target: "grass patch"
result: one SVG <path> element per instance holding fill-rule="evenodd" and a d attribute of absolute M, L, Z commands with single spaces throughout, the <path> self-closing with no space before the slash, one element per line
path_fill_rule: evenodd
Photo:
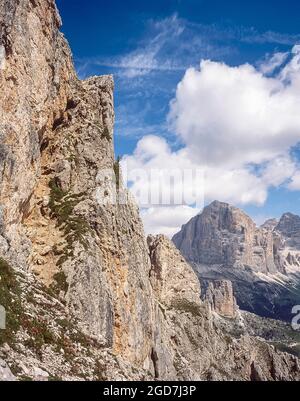
<path fill-rule="evenodd" d="M 22 321 L 22 325 L 23 329 L 27 332 L 30 338 L 24 342 L 24 345 L 28 347 L 37 351 L 41 350 L 42 346 L 46 344 L 52 344 L 56 342 L 54 335 L 48 327 L 46 322 L 39 320 L 35 318 L 27 317 L 26 315 Z"/>
<path fill-rule="evenodd" d="M 273 341 L 273 342 L 268 343 L 272 345 L 277 349 L 277 350 L 291 354 L 299 358 L 300 356 L 300 345 L 294 346 L 294 347 L 289 344 L 277 341 Z"/>
<path fill-rule="evenodd" d="M 64 234 L 66 245 L 61 249 L 55 248 L 53 253 L 61 255 L 57 263 L 59 267 L 69 259 L 69 258 L 74 256 L 75 243 L 78 242 L 86 249 L 88 248 L 88 241 L 86 240 L 86 236 L 90 230 L 89 224 L 81 217 L 74 214 L 74 207 L 84 199 L 86 193 L 72 194 L 62 190 L 57 184 L 55 179 L 52 179 L 49 184 L 50 190 L 51 188 L 50 195 L 49 206 L 51 213 L 51 217 L 55 217 L 57 221 L 57 225 Z"/>
<path fill-rule="evenodd" d="M 63 381 L 62 377 L 58 376 L 54 376 L 50 375 L 48 379 L 48 381 L 61 382 Z"/>
<path fill-rule="evenodd" d="M 30 376 L 24 375 L 22 375 L 18 377 L 20 381 L 33 381 L 33 380 Z"/>
<path fill-rule="evenodd" d="M 14 338 L 15 334 L 19 329 L 21 325 L 21 318 L 23 314 L 23 310 L 20 297 L 21 295 L 21 289 L 16 277 L 16 274 L 13 269 L 4 259 L 0 258 L 0 305 L 4 307 L 6 312 L 6 330 L 0 329 L 0 345 L 6 342 L 6 343 L 10 344 L 14 342 Z"/>
<path fill-rule="evenodd" d="M 189 313 L 193 315 L 194 316 L 201 316 L 201 306 L 195 303 L 184 299 L 179 299 L 181 300 L 176 300 L 172 302 L 171 307 L 180 311 Z"/>
<path fill-rule="evenodd" d="M 50 288 L 54 293 L 55 294 L 59 294 L 62 290 L 65 294 L 68 291 L 69 285 L 67 282 L 67 278 L 64 272 L 62 271 L 60 271 L 53 276 L 53 282 L 50 286 Z"/>

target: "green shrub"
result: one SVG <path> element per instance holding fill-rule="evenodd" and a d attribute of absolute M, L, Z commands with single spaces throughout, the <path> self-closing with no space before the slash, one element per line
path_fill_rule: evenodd
<path fill-rule="evenodd" d="M 62 290 L 65 294 L 68 290 L 69 286 L 67 282 L 67 278 L 64 272 L 63 271 L 59 271 L 61 272 L 56 273 L 53 278 L 54 280 L 50 287 L 54 292 L 55 294 L 59 294 Z"/>
<path fill-rule="evenodd" d="M 114 167 L 113 165 L 116 181 L 116 188 L 118 192 L 120 188 L 121 168 L 120 165 L 121 158 L 119 155 L 117 159 L 114 163 Z"/>

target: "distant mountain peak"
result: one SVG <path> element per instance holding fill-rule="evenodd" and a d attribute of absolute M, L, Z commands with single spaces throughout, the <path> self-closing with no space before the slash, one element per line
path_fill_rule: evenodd
<path fill-rule="evenodd" d="M 286 276 L 285 281 L 294 280 L 297 271 L 300 278 L 300 217 L 291 213 L 286 213 L 279 219 L 269 219 L 259 228 L 248 215 L 240 209 L 223 202 L 215 201 L 203 209 L 203 212 L 192 219 L 173 237 L 173 241 L 188 262 L 193 265 L 201 280 L 209 279 L 226 280 L 232 280 L 237 297 L 239 303 L 253 312 L 259 312 L 268 316 L 278 317 L 276 313 L 285 318 L 289 315 L 292 304 L 295 300 L 290 298 L 288 284 L 286 288 L 281 284 L 277 288 L 275 284 L 279 273 Z M 285 304 L 277 294 L 283 292 L 283 300 L 287 296 L 290 301 Z M 253 291 L 257 294 L 255 300 L 251 295 Z M 267 290 L 266 285 L 272 286 Z M 275 296 L 271 295 L 273 290 Z"/>
<path fill-rule="evenodd" d="M 274 235 L 274 239 L 271 233 L 276 227 L 284 228 L 284 221 L 298 221 L 296 217 L 282 218 L 280 223 L 275 219 L 270 219 L 264 223 L 261 227 L 257 227 L 253 220 L 242 210 L 227 203 L 216 200 L 204 208 L 202 213 L 196 216 L 183 226 L 180 232 L 173 237 L 173 242 L 181 251 L 188 261 L 195 263 L 206 265 L 221 265 L 231 267 L 248 267 L 254 271 L 269 274 L 273 274 L 277 272 L 285 272 L 285 268 L 277 256 L 277 251 L 281 244 L 280 240 Z"/>
<path fill-rule="evenodd" d="M 300 246 L 300 216 L 294 214 L 289 212 L 283 214 L 279 221 L 278 225 L 276 226 L 276 230 L 280 232 L 283 235 L 289 238 L 290 245 L 297 244 Z"/>
<path fill-rule="evenodd" d="M 206 208 L 215 207 L 223 208 L 225 207 L 229 208 L 227 207 L 234 207 L 232 206 L 228 203 L 219 201 L 217 200 L 215 200 L 210 203 L 210 204 L 206 206 Z"/>
<path fill-rule="evenodd" d="M 299 220 L 300 222 L 300 216 L 292 213 L 291 212 L 287 212 L 285 213 L 281 216 L 280 221 L 280 222 L 284 221 L 283 222 L 288 220 L 289 221 L 293 220 L 297 221 Z"/>
<path fill-rule="evenodd" d="M 278 224 L 279 223 L 278 219 L 275 218 L 271 218 L 267 220 L 260 226 L 260 228 L 265 229 L 267 229 L 273 231 Z"/>

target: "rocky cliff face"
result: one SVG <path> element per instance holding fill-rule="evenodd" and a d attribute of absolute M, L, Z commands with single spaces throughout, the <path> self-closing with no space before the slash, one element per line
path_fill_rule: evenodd
<path fill-rule="evenodd" d="M 220 265 L 237 268 L 248 267 L 255 271 L 265 273 L 274 273 L 278 271 L 284 273 L 284 266 L 278 257 L 278 249 L 280 245 L 273 236 L 270 230 L 262 228 L 257 228 L 252 219 L 239 209 L 224 203 L 216 201 L 204 209 L 203 213 L 195 217 L 186 225 L 182 229 L 179 233 L 174 236 L 173 240 L 175 244 L 189 261 L 201 264 L 214 265 Z"/>
<path fill-rule="evenodd" d="M 292 267 L 300 267 L 300 217 L 291 213 L 285 213 L 281 218 L 277 226 L 274 227 L 274 233 L 279 233 L 283 239 L 284 246 L 283 249 L 283 253 L 285 257 L 284 262 L 287 268 Z"/>
<path fill-rule="evenodd" d="M 231 318 L 235 318 L 238 312 L 237 307 L 235 296 L 234 298 L 232 283 L 227 280 L 222 281 L 214 281 L 209 283 L 208 288 L 206 292 L 206 299 L 209 303 L 212 310 L 221 316 Z"/>
<path fill-rule="evenodd" d="M 292 379 L 298 379 L 298 374 L 291 373 L 293 369 L 298 370 L 298 358 L 278 353 L 274 348 L 266 343 L 248 335 L 247 329 L 236 329 L 236 325 L 245 325 L 236 307 L 230 282 L 218 282 L 210 286 L 206 293 L 205 301 L 200 300 L 200 294 L 199 283 L 191 267 L 185 261 L 169 240 L 163 236 L 148 238 L 152 267 L 150 276 L 156 304 L 156 312 L 155 355 L 155 371 L 159 377 L 173 378 L 175 373 L 177 378 L 185 380 L 223 380 L 227 378 L 242 380 L 277 380 L 284 377 Z M 222 316 L 226 318 L 223 323 Z"/>
<path fill-rule="evenodd" d="M 208 301 L 201 302 L 199 284 L 193 270 L 165 237 L 150 238 L 147 245 L 137 207 L 123 188 L 120 169 L 113 152 L 113 80 L 111 76 L 95 77 L 81 81 L 76 77 L 69 48 L 59 29 L 61 22 L 53 0 L 1 0 L 0 5 L 0 169 L 0 302 L 7 310 L 7 329 L 0 331 L 0 374 L 4 378 L 47 380 L 55 378 L 64 380 L 147 379 L 220 379 L 231 378 L 252 379 L 252 363 L 258 364 L 266 379 L 297 379 L 299 375 L 299 359 L 278 352 L 263 342 L 244 336 L 236 341 L 227 337 L 215 327 Z M 229 293 L 220 291 L 223 298 L 217 297 L 215 312 L 228 311 Z M 276 376 L 272 367 L 276 360 Z"/>
<path fill-rule="evenodd" d="M 180 232 L 174 236 L 173 241 L 184 256 L 194 267 L 203 281 L 226 279 L 232 281 L 239 305 L 247 310 L 266 316 L 291 320 L 291 308 L 300 300 L 298 291 L 300 271 L 299 265 L 300 247 L 298 239 L 300 234 L 299 217 L 288 213 L 283 216 L 279 222 L 275 219 L 269 220 L 260 227 L 256 226 L 249 216 L 239 209 L 228 204 L 215 201 L 204 209 L 202 213 L 183 226 Z"/>
<path fill-rule="evenodd" d="M 20 264 L 37 275 L 46 285 L 54 288 L 81 322 L 83 329 L 102 339 L 119 353 L 125 355 L 130 361 L 146 365 L 151 353 L 151 299 L 148 278 L 150 266 L 146 244 L 137 208 L 134 204 L 105 206 L 105 199 L 99 204 L 97 200 L 98 190 L 105 178 L 102 173 L 106 171 L 114 173 L 113 132 L 114 115 L 113 104 L 113 77 L 95 77 L 82 82 L 77 79 L 67 43 L 59 31 L 60 20 L 53 0 L 31 2 L 23 0 L 19 2 L 11 1 L 1 2 L 2 27 L 1 32 L 1 43 L 5 50 L 4 66 L 0 73 L 1 101 L 1 174 L 0 203 L 2 211 L 2 255 L 14 265 Z"/>

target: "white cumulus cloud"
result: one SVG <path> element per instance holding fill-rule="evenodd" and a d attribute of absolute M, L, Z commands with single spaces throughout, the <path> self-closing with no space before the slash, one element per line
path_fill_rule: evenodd
<path fill-rule="evenodd" d="M 273 73 L 277 68 L 282 66 L 283 64 L 287 59 L 290 53 L 286 52 L 277 52 L 270 57 L 268 57 L 260 64 L 259 69 L 264 75 L 268 75 Z"/>
<path fill-rule="evenodd" d="M 124 158 L 128 170 L 141 169 L 148 171 L 152 169 L 168 170 L 175 168 L 180 169 L 201 170 L 204 174 L 203 188 L 206 201 L 217 199 L 237 204 L 254 204 L 261 205 L 266 201 L 269 188 L 283 185 L 292 190 L 300 190 L 300 178 L 298 161 L 292 156 L 292 150 L 300 141 L 300 46 L 295 46 L 290 54 L 276 54 L 257 68 L 249 64 L 234 67 L 221 63 L 202 59 L 199 69 L 189 68 L 177 88 L 176 95 L 171 104 L 168 122 L 181 144 L 181 149 L 173 150 L 165 139 L 153 135 L 144 137 L 139 141 L 133 154 Z M 150 205 L 142 213 L 147 232 L 162 232 L 170 236 L 198 210 L 191 200 L 183 205 Z M 141 190 L 155 190 L 155 182 L 132 179 L 132 189 L 137 192 Z M 191 193 L 193 190 L 194 180 L 186 180 L 185 184 Z M 172 188 L 175 194 L 183 189 L 175 183 Z M 163 178 L 163 182 L 168 186 L 168 180 Z"/>
<path fill-rule="evenodd" d="M 195 208 L 187 206 L 171 206 L 169 207 L 152 207 L 147 209 L 141 210 L 141 217 L 142 217 L 146 233 L 156 235 L 162 233 L 170 237 L 177 233 L 183 224 L 184 224 L 197 214 L 199 210 Z"/>
<path fill-rule="evenodd" d="M 293 191 L 299 191 L 300 189 L 300 171 L 296 171 L 292 177 L 291 176 L 291 180 L 288 185 L 288 189 L 292 190 Z"/>
<path fill-rule="evenodd" d="M 193 160 L 210 165 L 242 166 L 248 163 L 260 163 L 268 161 L 286 152 L 300 140 L 300 66 L 299 61 L 300 53 L 299 48 L 291 61 L 276 78 L 266 77 L 259 71 L 249 64 L 233 67 L 224 64 L 206 60 L 201 62 L 200 70 L 188 69 L 183 79 L 178 86 L 175 100 L 173 102 L 169 118 L 176 132 L 186 145 Z"/>

